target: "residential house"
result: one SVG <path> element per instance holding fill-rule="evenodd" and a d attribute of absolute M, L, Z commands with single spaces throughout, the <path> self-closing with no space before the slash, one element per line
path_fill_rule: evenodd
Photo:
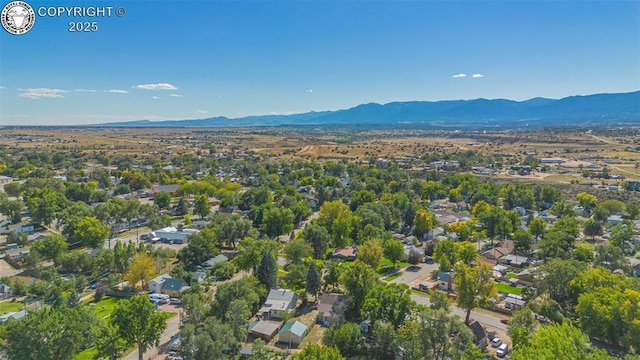
<path fill-rule="evenodd" d="M 357 247 L 354 245 L 343 248 L 335 249 L 332 254 L 332 259 L 337 260 L 355 260 L 357 255 Z"/>
<path fill-rule="evenodd" d="M 29 235 L 28 234 L 27 241 L 29 243 L 46 238 L 47 235 L 45 233 L 37 232 Z"/>
<path fill-rule="evenodd" d="M 438 279 L 439 289 L 442 290 L 447 291 L 451 291 L 454 289 L 453 272 L 447 272 L 439 271 L 438 274 L 437 281 Z"/>
<path fill-rule="evenodd" d="M 205 269 L 209 269 L 211 268 L 217 263 L 227 262 L 229 260 L 228 257 L 222 254 L 219 254 L 202 263 L 200 266 Z"/>
<path fill-rule="evenodd" d="M 207 279 L 207 275 L 206 272 L 202 271 L 195 271 L 190 273 L 192 277 L 192 279 L 198 282 L 199 283 L 204 281 Z"/>
<path fill-rule="evenodd" d="M 529 258 L 526 256 L 512 254 L 508 254 L 499 259 L 501 263 L 516 267 L 522 267 L 529 263 Z"/>
<path fill-rule="evenodd" d="M 616 225 L 622 222 L 623 221 L 623 217 L 622 216 L 618 214 L 613 214 L 615 215 L 611 215 L 607 218 L 607 222 L 612 225 Z"/>
<path fill-rule="evenodd" d="M 278 334 L 278 342 L 280 343 L 289 344 L 289 347 L 297 347 L 308 333 L 308 327 L 300 321 L 293 321 L 284 325 L 280 330 Z"/>
<path fill-rule="evenodd" d="M 512 240 L 502 240 L 497 247 L 488 250 L 482 253 L 483 256 L 489 259 L 495 260 L 499 260 L 507 255 L 512 253 L 514 249 L 514 244 Z"/>
<path fill-rule="evenodd" d="M 172 279 L 171 275 L 167 274 L 163 274 L 153 279 L 148 282 L 148 289 L 150 293 L 161 293 L 163 285 L 167 278 L 168 279 Z"/>
<path fill-rule="evenodd" d="M 322 293 L 319 300 L 317 320 L 318 323 L 322 324 L 322 326 L 329 326 L 338 323 L 341 317 L 344 306 L 344 295 L 340 294 L 332 293 Z"/>
<path fill-rule="evenodd" d="M 35 228 L 35 224 L 16 223 L 18 224 L 11 224 L 6 226 L 2 229 L 0 229 L 0 235 L 7 235 L 12 232 L 14 232 L 17 234 L 27 233 L 28 234 L 34 232 Z"/>
<path fill-rule="evenodd" d="M 518 273 L 517 276 L 518 282 L 524 285 L 531 286 L 533 285 L 534 281 L 533 273 L 528 269 L 525 269 Z"/>
<path fill-rule="evenodd" d="M 171 296 L 169 297 L 179 298 L 186 290 L 191 289 L 183 279 L 168 278 L 163 282 L 160 294 L 165 294 Z"/>
<path fill-rule="evenodd" d="M 265 302 L 256 315 L 261 319 L 266 320 L 274 318 L 278 319 L 282 318 L 282 313 L 288 311 L 295 309 L 298 298 L 296 294 L 292 290 L 284 289 L 271 289 Z"/>
<path fill-rule="evenodd" d="M 487 332 L 481 324 L 478 321 L 472 320 L 468 326 L 472 333 L 473 337 L 473 341 L 474 345 L 475 345 L 481 349 L 485 349 L 488 344 L 488 336 Z"/>
<path fill-rule="evenodd" d="M 263 320 L 258 321 L 249 324 L 248 333 L 254 337 L 263 339 L 265 342 L 269 342 L 275 335 L 278 331 L 282 323 L 276 323 Z"/>
<path fill-rule="evenodd" d="M 12 250 L 7 250 L 5 253 L 5 257 L 6 261 L 19 266 L 25 258 L 29 255 L 30 251 L 27 249 L 23 248 L 20 248 Z"/>
<path fill-rule="evenodd" d="M 13 297 L 13 288 L 7 284 L 3 283 L 5 282 L 0 282 L 0 299 L 7 299 Z"/>
<path fill-rule="evenodd" d="M 9 319 L 20 320 L 26 317 L 27 313 L 26 308 L 22 310 L 17 312 L 11 312 L 4 314 L 0 316 L 0 324 L 2 324 L 8 321 Z"/>

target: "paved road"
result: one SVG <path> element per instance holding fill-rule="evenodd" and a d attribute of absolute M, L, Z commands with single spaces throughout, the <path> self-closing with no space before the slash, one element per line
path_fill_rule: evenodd
<path fill-rule="evenodd" d="M 495 315 L 485 313 L 481 313 L 476 311 L 471 311 L 471 319 L 475 320 L 486 326 L 490 326 L 501 330 L 506 331 L 507 325 L 500 322 L 500 318 L 497 314 Z M 424 305 L 430 305 L 428 298 L 418 295 L 412 293 L 411 297 L 416 303 Z M 451 306 L 451 313 L 459 317 L 460 317 L 463 321 L 466 315 L 466 311 L 455 306 Z"/>

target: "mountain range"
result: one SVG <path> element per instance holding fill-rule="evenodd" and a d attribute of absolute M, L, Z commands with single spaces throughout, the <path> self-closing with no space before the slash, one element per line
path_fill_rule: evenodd
<path fill-rule="evenodd" d="M 243 127 L 266 126 L 361 127 L 459 129 L 544 127 L 551 126 L 640 125 L 640 91 L 626 93 L 600 94 L 581 96 L 572 96 L 560 99 L 536 98 L 523 101 L 500 99 L 483 99 L 465 100 L 393 102 L 385 104 L 369 103 L 342 110 L 314 112 L 286 115 L 261 115 L 238 118 L 216 117 L 192 120 L 179 120 L 157 121 L 142 120 L 102 124 L 96 126 L 123 127 Z"/>

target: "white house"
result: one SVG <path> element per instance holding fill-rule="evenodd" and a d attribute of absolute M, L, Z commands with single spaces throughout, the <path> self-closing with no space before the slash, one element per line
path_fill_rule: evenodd
<path fill-rule="evenodd" d="M 297 295 L 292 290 L 284 289 L 271 289 L 265 302 L 260 310 L 258 311 L 257 316 L 262 319 L 267 320 L 271 318 L 281 318 L 283 312 L 295 309 L 297 301 Z"/>
<path fill-rule="evenodd" d="M 163 274 L 153 279 L 148 282 L 148 289 L 150 293 L 161 293 L 163 285 L 166 279 L 171 279 L 172 277 L 168 274 Z"/>
<path fill-rule="evenodd" d="M 196 229 L 183 229 L 179 231 L 174 227 L 168 227 L 153 231 L 152 234 L 154 238 L 158 238 L 162 241 L 171 241 L 175 243 L 180 244 L 186 242 L 188 236 L 200 232 Z"/>

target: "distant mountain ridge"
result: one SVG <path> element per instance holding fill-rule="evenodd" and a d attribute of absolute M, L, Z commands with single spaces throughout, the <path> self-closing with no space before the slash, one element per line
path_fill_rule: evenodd
<path fill-rule="evenodd" d="M 203 119 L 156 121 L 145 120 L 100 124 L 93 126 L 126 127 L 237 127 L 270 126 L 369 126 L 474 129 L 472 128 L 566 126 L 607 124 L 611 125 L 633 124 L 640 125 L 640 91 L 626 93 L 600 94 L 580 96 L 572 96 L 560 99 L 537 98 L 521 101 L 502 99 L 486 99 L 462 100 L 393 102 L 385 104 L 369 103 L 342 110 L 314 112 L 286 115 L 260 115 L 231 119 L 223 116 Z"/>

